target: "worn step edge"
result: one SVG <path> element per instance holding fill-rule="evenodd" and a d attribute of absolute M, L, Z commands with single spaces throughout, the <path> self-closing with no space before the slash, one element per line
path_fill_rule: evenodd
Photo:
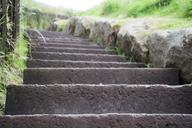
<path fill-rule="evenodd" d="M 97 46 L 100 47 L 96 44 L 92 44 L 88 45 L 84 44 L 78 44 L 64 43 L 37 43 L 40 45 L 60 45 L 67 46 L 65 45 L 78 46 Z"/>
<path fill-rule="evenodd" d="M 0 127 L 3 128 L 70 128 L 99 128 L 104 128 L 108 127 L 119 128 L 191 128 L 192 124 L 192 115 L 182 114 L 151 114 L 121 114 L 116 113 L 112 114 L 102 114 L 98 115 L 92 114 L 88 115 L 30 115 L 26 115 L 20 116 L 22 115 L 14 116 L 0 116 Z"/>
<path fill-rule="evenodd" d="M 124 58 L 124 56 L 116 55 L 111 55 L 105 54 L 107 55 L 99 54 L 93 54 L 89 53 L 91 54 L 81 53 L 64 53 L 66 52 L 61 53 L 57 52 L 59 53 L 51 52 L 43 52 L 39 51 L 37 52 L 35 51 L 30 53 L 35 54 L 47 54 L 60 55 L 66 55 L 64 54 L 69 55 L 75 55 L 88 56 L 99 56 L 112 57 L 117 57 Z"/>
<path fill-rule="evenodd" d="M 112 113 L 116 112 L 121 113 L 177 113 L 192 114 L 192 86 L 190 85 L 176 86 L 174 87 L 166 85 L 101 85 L 77 85 L 73 84 L 71 85 L 36 85 L 14 86 L 9 86 L 8 89 L 7 99 L 6 106 L 6 114 L 18 115 L 19 114 L 72 114 L 101 113 Z"/>
<path fill-rule="evenodd" d="M 46 38 L 45 42 L 43 39 L 31 39 L 32 42 L 37 43 L 45 43 L 49 44 L 49 43 L 53 44 L 51 43 L 61 43 L 66 44 L 64 43 L 75 44 L 85 44 L 83 45 L 92 44 L 97 44 L 97 43 L 89 41 L 77 39 L 69 39 L 57 40 L 51 39 L 47 40 Z"/>
<path fill-rule="evenodd" d="M 55 36 L 56 35 L 51 36 L 43 35 L 45 39 L 49 39 L 47 40 L 52 39 L 61 40 L 66 39 L 70 39 L 74 40 L 72 39 L 76 40 L 80 40 L 89 41 L 90 39 L 81 38 L 72 36 L 73 35 L 69 35 Z M 42 37 L 38 35 L 39 36 L 29 36 L 33 39 L 42 39 Z"/>
<path fill-rule="evenodd" d="M 86 45 L 88 46 L 74 45 L 67 45 L 69 44 L 65 45 L 59 45 L 61 44 L 52 45 L 54 44 L 49 45 L 48 42 L 46 45 L 42 45 L 36 44 L 32 46 L 35 47 L 33 46 L 38 47 L 38 46 L 45 47 L 58 47 L 71 48 L 84 48 L 97 49 L 104 49 L 104 47 L 98 46 L 92 46 Z"/>
<path fill-rule="evenodd" d="M 96 45 L 97 43 L 89 41 L 67 41 L 69 40 L 65 41 L 66 40 L 62 41 L 56 40 L 54 41 L 46 41 L 47 44 L 52 43 L 50 44 L 56 43 L 69 44 L 73 44 L 76 45 L 74 44 L 87 45 Z M 31 40 L 34 42 L 39 42 L 37 43 L 41 44 L 46 42 L 35 40 Z"/>
<path fill-rule="evenodd" d="M 66 43 L 37 43 L 37 45 L 42 46 L 51 47 L 52 46 L 56 46 L 54 47 L 58 46 L 61 47 L 59 46 L 68 47 L 76 47 L 89 48 L 104 48 L 96 44 L 85 45 L 83 44 L 72 44 L 68 43 L 70 44 Z M 35 43 L 34 45 L 36 45 Z"/>
<path fill-rule="evenodd" d="M 51 43 L 40 42 L 36 42 L 36 44 L 43 45 L 58 45 L 63 46 L 68 45 L 81 46 L 98 46 L 98 47 L 100 46 L 96 44 L 98 43 L 81 42 L 76 41 L 78 42 L 72 42 L 74 41 L 70 42 L 66 43 L 68 42 L 58 43 L 54 42 L 56 43 L 53 43 L 49 42 Z"/>
<path fill-rule="evenodd" d="M 83 53 L 98 54 L 116 54 L 116 52 L 112 50 L 98 49 L 81 48 L 74 48 L 58 47 L 43 47 L 39 46 L 41 47 L 32 47 L 32 51 L 41 52 L 59 52 L 74 53 Z"/>
<path fill-rule="evenodd" d="M 177 69 L 168 68 L 164 69 L 158 68 L 160 69 L 154 68 L 29 68 L 24 71 L 24 83 L 27 84 L 80 84 L 97 84 L 101 83 L 106 84 L 169 84 L 174 85 L 179 84 L 179 70 Z"/>
<path fill-rule="evenodd" d="M 60 53 L 52 52 L 32 52 L 31 55 L 32 59 L 37 59 L 54 60 L 66 60 L 83 61 L 104 61 L 115 62 L 113 61 L 122 62 L 127 62 L 126 58 L 122 57 L 122 56 L 106 54 L 93 54 L 77 53 L 64 53 L 64 52 L 62 53 L 58 52 Z"/>
<path fill-rule="evenodd" d="M 27 67 L 77 67 L 81 68 L 96 67 L 110 67 L 108 68 L 114 67 L 118 68 L 119 66 L 119 68 L 126 67 L 134 68 L 139 67 L 137 68 L 142 68 L 146 67 L 145 64 L 141 63 L 127 62 L 109 62 L 93 61 L 70 61 L 54 60 L 47 60 L 33 59 L 29 59 L 27 62 Z"/>
<path fill-rule="evenodd" d="M 90 39 L 81 38 L 72 36 L 56 37 L 52 36 L 54 37 L 50 37 L 46 36 L 48 37 L 44 36 L 47 37 L 44 39 L 51 40 L 62 40 L 66 39 L 73 40 L 88 41 L 90 41 Z"/>

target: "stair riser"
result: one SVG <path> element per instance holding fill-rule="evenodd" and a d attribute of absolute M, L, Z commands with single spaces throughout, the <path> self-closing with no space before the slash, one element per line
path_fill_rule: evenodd
<path fill-rule="evenodd" d="M 72 53 L 81 53 L 96 54 L 114 54 L 112 55 L 117 54 L 113 51 L 108 51 L 96 49 L 86 49 L 74 48 L 76 49 L 70 48 L 61 48 L 47 47 L 48 48 L 44 47 L 39 47 L 35 48 L 32 48 L 32 51 L 41 52 L 58 52 L 56 53 L 60 52 L 63 53 L 61 52 Z"/>
<path fill-rule="evenodd" d="M 32 55 L 32 59 L 37 59 L 54 60 L 65 60 L 82 61 L 97 61 L 114 62 L 127 62 L 127 60 L 123 57 L 117 56 L 113 56 L 103 55 L 97 54 L 93 55 L 95 54 L 90 55 L 86 54 L 73 54 L 67 53 L 69 54 L 59 53 L 39 52 L 33 52 Z"/>
<path fill-rule="evenodd" d="M 71 114 L 106 113 L 177 113 L 192 114 L 192 87 L 189 86 L 178 88 L 163 86 L 154 86 L 150 87 L 140 86 L 108 86 L 87 86 L 89 85 L 60 86 L 54 85 L 56 86 L 23 86 L 25 87 L 10 86 L 8 89 L 8 94 L 6 108 L 6 114 L 16 115 L 25 114 Z"/>
<path fill-rule="evenodd" d="M 178 71 L 179 70 L 173 69 L 133 69 L 82 69 L 63 69 L 58 68 L 54 69 L 28 69 L 24 71 L 24 83 L 27 84 L 79 84 L 101 84 L 99 83 L 108 84 L 164 84 L 177 85 L 179 84 Z"/>
<path fill-rule="evenodd" d="M 143 68 L 146 66 L 143 64 L 126 64 L 110 63 L 97 63 L 81 62 L 69 62 L 65 61 L 67 62 L 61 61 L 49 61 L 33 60 L 29 60 L 27 63 L 27 67 L 31 68 L 34 67 L 66 67 L 70 68 L 68 67 L 75 68 L 116 68 L 120 67 L 135 68 Z"/>

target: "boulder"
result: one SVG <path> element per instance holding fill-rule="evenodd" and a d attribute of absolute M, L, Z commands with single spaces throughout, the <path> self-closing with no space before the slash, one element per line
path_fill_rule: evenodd
<path fill-rule="evenodd" d="M 117 41 L 116 45 L 117 49 L 126 55 L 130 61 L 144 62 L 147 63 L 148 61 L 148 50 L 146 46 L 146 41 L 147 37 L 150 33 L 150 22 L 146 22 L 142 20 L 143 21 L 131 21 L 129 22 L 121 28 L 119 32 L 117 37 Z"/>
<path fill-rule="evenodd" d="M 76 22 L 74 34 L 74 36 L 83 37 L 89 37 L 90 32 L 94 24 L 94 20 L 92 18 L 88 17 L 80 17 L 82 18 L 78 18 Z"/>
<path fill-rule="evenodd" d="M 95 41 L 104 46 L 114 47 L 115 45 L 115 44 L 117 37 L 118 29 L 118 25 L 113 22 L 101 20 L 97 20 L 99 21 L 96 21 L 91 30 L 89 38 L 94 41 Z"/>
<path fill-rule="evenodd" d="M 58 22 L 56 21 L 59 21 L 55 19 L 50 25 L 48 29 L 48 31 L 57 31 L 58 27 Z"/>
<path fill-rule="evenodd" d="M 149 59 L 152 67 L 175 67 L 180 69 L 181 70 L 181 74 L 182 82 L 185 83 L 191 83 L 192 81 L 192 29 L 188 29 L 186 30 L 173 30 L 161 31 L 157 31 L 150 35 L 147 40 L 147 46 L 149 50 Z"/>
<path fill-rule="evenodd" d="M 69 34 L 74 34 L 77 20 L 78 20 L 78 17 L 72 17 L 70 18 L 69 18 L 68 22 L 66 24 L 65 28 L 65 32 Z"/>

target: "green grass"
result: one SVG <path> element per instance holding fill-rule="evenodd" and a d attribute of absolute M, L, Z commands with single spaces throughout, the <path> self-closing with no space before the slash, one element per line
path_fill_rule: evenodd
<path fill-rule="evenodd" d="M 106 0 L 105 2 L 100 5 L 89 10 L 81 14 L 86 15 L 99 16 L 118 17 L 124 17 L 122 18 L 129 17 L 138 17 L 152 15 L 161 16 L 174 15 L 178 17 L 191 17 L 192 15 L 192 0 Z"/>
<path fill-rule="evenodd" d="M 22 83 L 23 77 L 23 71 L 26 67 L 26 63 L 28 50 L 28 42 L 26 38 L 25 38 L 22 33 L 21 36 L 18 38 L 16 47 L 13 53 L 6 55 L 8 59 L 9 60 L 4 61 L 0 67 L 0 114 L 3 114 L 5 103 L 6 91 L 6 87 L 11 84 L 15 85 L 20 84 Z"/>
<path fill-rule="evenodd" d="M 154 20 L 154 25 L 153 23 L 152 28 L 153 30 L 158 29 L 168 29 L 187 28 L 192 27 L 192 0 L 107 0 L 100 5 L 99 5 L 85 12 L 80 13 L 82 16 L 103 17 L 110 20 L 113 19 L 121 26 L 122 26 L 132 19 L 139 20 L 145 19 Z"/>
<path fill-rule="evenodd" d="M 64 31 L 67 21 L 68 20 L 58 20 L 57 23 L 58 26 L 57 31 Z"/>
<path fill-rule="evenodd" d="M 65 22 L 62 21 L 64 21 L 60 16 L 60 18 L 55 15 L 59 15 L 57 14 L 67 17 L 71 17 L 69 16 L 75 15 L 74 11 L 72 10 L 61 8 L 48 6 L 44 4 L 34 0 L 21 0 L 22 10 L 22 18 L 23 24 L 25 27 L 25 29 L 31 28 L 34 29 L 48 30 L 51 26 L 50 25 L 56 20 L 60 23 L 59 25 L 59 29 L 61 32 L 63 26 L 65 25 Z"/>

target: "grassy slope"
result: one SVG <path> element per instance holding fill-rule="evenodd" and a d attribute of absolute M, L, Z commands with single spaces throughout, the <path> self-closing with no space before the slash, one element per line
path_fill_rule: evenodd
<path fill-rule="evenodd" d="M 24 12 L 21 14 L 25 15 L 23 17 L 25 28 L 45 29 L 47 29 L 49 28 L 51 23 L 52 23 L 54 19 L 58 20 L 58 30 L 63 30 L 65 24 L 65 20 L 57 18 L 54 18 L 54 16 L 51 17 L 43 14 L 40 13 L 42 13 L 62 15 L 68 17 L 75 15 L 75 11 L 69 9 L 54 7 L 48 6 L 44 4 L 34 0 L 21 0 L 22 7 L 24 7 L 30 10 L 35 10 L 35 12 L 22 11 Z"/>
<path fill-rule="evenodd" d="M 192 25 L 192 0 L 106 0 L 104 3 L 87 11 L 82 13 L 82 15 L 95 16 L 99 17 L 103 17 L 115 19 L 121 24 L 123 24 L 127 22 L 130 18 L 132 19 L 134 18 L 139 20 L 143 17 L 145 19 L 149 17 L 154 19 L 157 23 L 154 27 L 154 28 L 161 29 L 180 28 L 184 28 L 191 27 Z"/>

